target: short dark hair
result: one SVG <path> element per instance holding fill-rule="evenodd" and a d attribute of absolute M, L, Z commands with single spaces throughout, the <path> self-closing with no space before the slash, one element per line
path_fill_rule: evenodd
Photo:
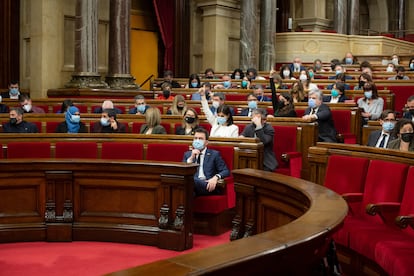
<path fill-rule="evenodd" d="M 397 72 L 405 72 L 405 68 L 402 66 L 398 66 L 396 69 Z"/>
<path fill-rule="evenodd" d="M 171 76 L 172 77 L 173 76 L 173 72 L 171 70 L 168 70 L 164 71 L 164 77 Z"/>
<path fill-rule="evenodd" d="M 23 115 L 24 114 L 24 110 L 20 107 L 14 107 L 10 108 L 10 111 L 14 111 L 12 110 L 17 111 L 15 112 L 19 115 Z"/>
<path fill-rule="evenodd" d="M 21 103 L 25 101 L 26 100 L 30 100 L 30 96 L 27 94 L 21 94 L 18 96 L 18 100 L 20 104 Z"/>
<path fill-rule="evenodd" d="M 195 133 L 204 133 L 207 141 L 209 138 L 209 134 L 208 132 L 205 128 L 201 127 L 199 127 L 195 129 L 194 132 Z"/>
<path fill-rule="evenodd" d="M 110 108 L 106 109 L 104 109 L 103 108 L 102 113 L 107 113 L 109 117 L 114 117 L 112 118 L 116 119 L 116 111 L 113 107 L 112 109 Z"/>
<path fill-rule="evenodd" d="M 260 114 L 262 118 L 262 119 L 266 119 L 267 113 L 266 109 L 262 108 L 258 108 L 256 109 L 255 109 L 251 112 L 254 114 Z"/>
<path fill-rule="evenodd" d="M 407 102 L 410 102 L 414 100 L 414 95 L 412 95 L 408 97 Z"/>
<path fill-rule="evenodd" d="M 380 116 L 380 119 L 383 120 L 389 115 L 387 114 L 392 114 L 390 113 L 394 114 L 395 117 L 395 112 L 389 109 L 387 109 L 383 111 Z"/>

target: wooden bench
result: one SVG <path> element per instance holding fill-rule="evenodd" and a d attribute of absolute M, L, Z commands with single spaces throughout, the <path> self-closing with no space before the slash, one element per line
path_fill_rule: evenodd
<path fill-rule="evenodd" d="M 160 275 L 167 271 L 170 276 L 187 275 L 307 275 L 320 264 L 321 258 L 326 252 L 326 245 L 333 233 L 339 228 L 347 210 L 346 203 L 336 194 L 318 185 L 299 179 L 277 174 L 249 169 L 233 171 L 237 194 L 237 212 L 241 219 L 237 234 L 238 237 L 247 236 L 229 243 L 141 266 L 113 273 L 109 275 Z M 300 265 L 297 264 L 300 257 Z"/>
<path fill-rule="evenodd" d="M 328 187 L 342 194 L 349 204 L 350 211 L 344 222 L 344 226 L 334 237 L 337 243 L 341 263 L 347 275 L 358 275 L 363 272 L 372 275 L 409 275 L 413 269 L 412 260 L 414 253 L 413 247 L 409 248 L 404 245 L 409 244 L 414 244 L 414 229 L 401 229 L 410 225 L 414 226 L 414 206 L 412 198 L 414 179 L 414 153 L 363 146 L 320 143 L 309 149 L 309 160 L 311 168 L 311 179 L 317 183 Z"/>

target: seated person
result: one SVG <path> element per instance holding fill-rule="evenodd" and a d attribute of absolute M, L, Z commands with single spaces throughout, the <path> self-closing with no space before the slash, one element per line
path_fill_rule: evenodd
<path fill-rule="evenodd" d="M 37 133 L 39 132 L 37 126 L 33 123 L 27 122 L 23 120 L 23 116 L 24 112 L 22 108 L 18 107 L 14 107 L 16 108 L 11 108 L 9 112 L 9 122 L 5 123 L 3 126 L 3 132 L 6 133 Z"/>
<path fill-rule="evenodd" d="M 290 94 L 293 100 L 293 103 L 303 102 L 307 102 L 308 100 L 307 95 L 305 95 L 303 85 L 300 80 L 296 80 L 298 81 L 292 83 L 292 86 L 290 90 Z"/>
<path fill-rule="evenodd" d="M 293 72 L 299 73 L 300 71 L 305 70 L 305 68 L 302 64 L 301 59 L 299 57 L 295 57 L 293 61 L 289 66 L 290 70 Z"/>
<path fill-rule="evenodd" d="M 377 89 L 375 83 L 366 83 L 363 88 L 364 93 L 364 97 L 358 99 L 357 104 L 362 111 L 361 115 L 363 119 L 363 124 L 366 124 L 368 120 L 378 120 L 383 110 L 384 102 L 383 98 L 379 97 Z"/>
<path fill-rule="evenodd" d="M 186 106 L 185 98 L 181 95 L 176 95 L 173 100 L 172 105 L 167 111 L 167 115 L 176 115 L 183 116 L 184 114 L 187 109 L 187 104 Z"/>
<path fill-rule="evenodd" d="M 217 116 L 215 116 L 209 108 L 208 103 L 204 94 L 203 88 L 200 90 L 202 98 L 201 102 L 203 111 L 206 116 L 208 121 L 212 127 L 210 134 L 211 137 L 232 137 L 237 138 L 239 134 L 239 129 L 237 125 L 233 124 L 233 118 L 230 109 L 227 105 L 222 104 L 217 107 Z M 213 98 L 214 100 L 214 95 Z"/>
<path fill-rule="evenodd" d="M 414 58 L 411 58 L 409 62 L 409 71 L 414 71 Z"/>
<path fill-rule="evenodd" d="M 256 84 L 253 88 L 253 92 L 254 94 L 257 98 L 259 102 L 270 102 L 271 100 L 270 98 L 264 95 L 264 86 L 260 84 Z"/>
<path fill-rule="evenodd" d="M 245 75 L 244 74 L 243 70 L 239 68 L 235 69 L 231 76 L 231 79 L 239 80 L 243 79 Z"/>
<path fill-rule="evenodd" d="M 211 68 L 207 68 L 204 73 L 204 78 L 207 79 L 216 79 L 214 70 Z"/>
<path fill-rule="evenodd" d="M 94 124 L 93 127 L 92 132 L 95 133 L 124 133 L 126 132 L 126 128 L 124 124 L 120 124 L 116 119 L 116 111 L 113 109 L 104 109 L 101 115 L 101 118 L 99 122 Z"/>
<path fill-rule="evenodd" d="M 297 79 L 293 76 L 293 72 L 289 66 L 290 65 L 283 65 L 280 67 L 280 71 L 279 74 L 282 80 L 295 80 Z"/>
<path fill-rule="evenodd" d="M 184 153 L 183 162 L 200 164 L 198 170 L 194 176 L 194 191 L 196 196 L 222 194 L 221 188 L 216 185 L 218 181 L 230 175 L 230 173 L 223 159 L 218 151 L 209 149 L 207 148 L 209 136 L 208 132 L 203 128 L 198 128 L 195 130 L 194 139 L 192 145 L 193 149 Z"/>
<path fill-rule="evenodd" d="M 110 100 L 105 100 L 102 104 L 102 106 L 94 109 L 93 112 L 94 113 L 101 113 L 106 109 L 115 109 L 116 113 L 118 114 L 122 114 L 122 110 L 118 108 L 114 107 L 114 105 L 112 101 Z"/>
<path fill-rule="evenodd" d="M 399 120 L 396 124 L 394 129 L 394 133 L 397 137 L 397 138 L 390 142 L 388 144 L 387 148 L 392 149 L 394 149 L 404 151 L 414 151 L 414 124 L 412 121 L 403 118 Z"/>
<path fill-rule="evenodd" d="M 301 71 L 300 72 L 299 79 L 302 83 L 304 87 L 305 90 L 318 89 L 318 86 L 315 84 L 311 82 L 311 77 L 308 71 L 307 70 L 303 70 Z"/>
<path fill-rule="evenodd" d="M 353 56 L 354 55 L 350 52 L 347 52 L 345 55 L 345 56 L 342 61 L 342 64 L 347 65 L 351 65 L 358 64 L 357 58 Z"/>
<path fill-rule="evenodd" d="M 265 109 L 259 108 L 254 110 L 253 111 L 252 120 L 251 118 L 252 123 L 247 125 L 244 129 L 240 136 L 241 137 L 258 137 L 264 146 L 264 160 L 263 169 L 266 171 L 274 171 L 277 166 L 277 161 L 273 150 L 274 138 L 274 130 L 272 126 L 266 123 L 266 117 L 267 113 Z"/>
<path fill-rule="evenodd" d="M 9 87 L 8 85 L 9 90 L 10 91 L 1 93 L 2 98 L 16 99 L 16 101 L 19 97 L 20 93 L 19 88 L 19 84 L 18 82 L 13 80 L 13 81 L 10 82 Z"/>
<path fill-rule="evenodd" d="M 272 104 L 274 112 L 273 116 L 271 115 L 267 115 L 270 117 L 297 117 L 296 113 L 294 109 L 293 98 L 289 93 L 284 92 L 282 93 L 278 96 L 276 92 L 276 89 L 274 83 L 274 77 L 277 76 L 275 71 L 272 69 L 270 72 L 269 77 L 270 85 L 272 93 Z"/>
<path fill-rule="evenodd" d="M 160 94 L 157 98 L 157 100 L 166 100 L 171 101 L 175 98 L 171 95 L 171 91 L 172 87 L 170 83 L 166 82 L 164 82 L 161 86 L 162 91 L 163 91 L 161 96 Z"/>
<path fill-rule="evenodd" d="M 358 83 L 354 88 L 354 90 L 363 90 L 365 83 L 369 82 L 373 82 L 372 77 L 372 76 L 366 73 L 362 73 L 358 78 Z"/>
<path fill-rule="evenodd" d="M 29 95 L 27 94 L 20 94 L 19 97 L 19 103 L 21 107 L 24 111 L 26 113 L 45 113 L 45 112 L 42 108 L 38 107 L 32 105 L 32 101 Z"/>
<path fill-rule="evenodd" d="M 229 74 L 224 74 L 222 77 L 222 83 L 220 84 L 218 84 L 213 88 L 218 89 L 229 89 L 233 88 L 233 85 L 231 81 L 231 78 Z M 235 88 L 237 86 L 235 85 L 234 85 Z"/>
<path fill-rule="evenodd" d="M 80 122 L 80 113 L 78 108 L 74 106 L 70 106 L 67 110 L 65 114 L 65 121 L 59 124 L 56 128 L 55 133 L 88 133 L 88 129 L 87 128 L 83 122 Z"/>
<path fill-rule="evenodd" d="M 388 63 L 387 67 L 386 68 L 386 72 L 391 73 L 395 72 L 396 70 L 396 65 L 393 63 Z"/>
<path fill-rule="evenodd" d="M 129 110 L 129 114 L 143 115 L 150 106 L 145 104 L 145 97 L 142 95 L 137 95 L 134 97 L 135 103 L 135 107 Z"/>
<path fill-rule="evenodd" d="M 70 99 L 65 99 L 62 103 L 60 110 L 57 111 L 58 114 L 64 114 L 70 106 L 73 106 L 73 101 Z"/>
<path fill-rule="evenodd" d="M 337 132 L 334 126 L 334 122 L 332 116 L 332 114 L 329 107 L 322 102 L 323 98 L 323 93 L 319 90 L 310 90 L 309 93 L 308 107 L 305 111 L 302 119 L 307 122 L 312 122 L 316 121 L 318 124 L 318 141 L 323 142 L 337 142 L 336 137 Z"/>
<path fill-rule="evenodd" d="M 380 119 L 380 123 L 382 127 L 382 130 L 376 130 L 370 133 L 368 140 L 367 146 L 383 148 L 387 148 L 388 143 L 396 138 L 394 135 L 393 131 L 396 120 L 395 113 L 391 110 L 384 110 L 381 114 Z"/>
<path fill-rule="evenodd" d="M 170 84 L 172 88 L 181 88 L 181 86 L 177 81 L 173 80 L 173 72 L 170 70 L 166 70 L 164 73 L 164 81 L 158 86 L 161 87 L 163 83 L 168 83 Z"/>
<path fill-rule="evenodd" d="M 345 88 L 345 90 L 350 90 L 350 86 L 347 84 L 345 82 L 347 78 L 347 77 L 344 73 L 340 73 L 335 76 L 334 75 L 335 81 L 336 82 L 327 86 L 327 89 L 331 90 L 332 89 L 334 84 L 337 83 L 343 83 Z"/>
<path fill-rule="evenodd" d="M 247 77 L 245 75 L 242 79 L 240 86 L 241 89 L 250 89 L 251 83 Z"/>
<path fill-rule="evenodd" d="M 145 116 L 145 124 L 141 126 L 140 130 L 140 134 L 167 134 L 166 130 L 165 129 L 161 124 L 161 114 L 158 108 L 155 108 L 151 107 L 146 111 Z"/>
<path fill-rule="evenodd" d="M 216 92 L 211 96 L 212 100 L 212 104 L 210 108 L 210 111 L 216 116 L 218 112 L 218 107 L 225 104 L 225 94 L 222 92 Z M 205 96 L 205 89 L 201 88 L 199 92 L 200 92 L 200 95 L 204 94 Z M 229 107 L 230 111 L 232 116 L 234 116 L 234 109 Z M 201 98 L 202 100 L 202 95 Z"/>
<path fill-rule="evenodd" d="M 413 121 L 414 123 L 414 94 L 407 99 L 407 104 L 406 102 L 405 109 L 403 114 L 403 118 L 405 118 Z"/>
<path fill-rule="evenodd" d="M 258 76 L 257 70 L 254 68 L 248 68 L 246 72 L 246 75 L 250 81 L 257 80 L 265 80 L 265 78 L 261 76 Z"/>
<path fill-rule="evenodd" d="M 188 83 L 185 87 L 186 88 L 200 88 L 201 86 L 201 82 L 199 76 L 196 74 L 191 74 L 189 78 L 189 82 Z"/>
<path fill-rule="evenodd" d="M 192 108 L 188 108 L 184 113 L 182 125 L 177 127 L 175 133 L 177 135 L 194 135 L 195 133 L 195 129 L 198 128 L 199 121 L 197 112 Z"/>
<path fill-rule="evenodd" d="M 331 91 L 331 95 L 327 96 L 324 96 L 323 100 L 324 102 L 335 103 L 342 103 L 346 101 L 347 99 L 347 97 L 345 95 L 345 84 L 340 82 L 338 82 L 334 84 L 332 89 Z"/>
<path fill-rule="evenodd" d="M 346 75 L 346 69 L 340 64 L 336 64 L 334 68 L 335 74 L 335 76 L 329 76 L 328 79 L 334 80 L 338 80 L 338 76 L 339 74 L 343 74 L 343 78 L 345 78 L 346 79 L 342 81 L 349 80 L 353 79 L 353 77 L 348 75 Z M 332 88 L 327 88 L 330 89 Z M 348 88 L 347 90 L 349 90 Z"/>
<path fill-rule="evenodd" d="M 254 109 L 257 109 L 257 105 L 258 101 L 257 97 L 252 93 L 247 96 L 247 101 L 248 107 L 243 109 L 240 113 L 240 116 L 246 116 L 251 117 Z"/>
<path fill-rule="evenodd" d="M 409 77 L 405 75 L 405 68 L 402 66 L 398 66 L 396 69 L 396 75 L 392 77 L 388 78 L 388 80 L 407 80 L 411 79 Z"/>
<path fill-rule="evenodd" d="M 325 72 L 325 70 L 323 68 L 323 64 L 321 59 L 315 59 L 313 65 L 314 72 L 318 73 L 321 72 Z"/>

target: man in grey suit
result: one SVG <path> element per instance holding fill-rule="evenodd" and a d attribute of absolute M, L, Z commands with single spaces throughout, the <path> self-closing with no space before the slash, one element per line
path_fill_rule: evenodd
<path fill-rule="evenodd" d="M 384 110 L 381 114 L 380 119 L 379 121 L 382 127 L 382 129 L 371 132 L 369 136 L 367 145 L 372 147 L 387 148 L 388 143 L 394 139 L 397 138 L 391 134 L 394 127 L 396 121 L 395 114 L 392 110 Z"/>
<path fill-rule="evenodd" d="M 274 140 L 274 130 L 272 126 L 266 123 L 266 119 L 267 113 L 265 109 L 259 108 L 252 111 L 252 123 L 246 126 L 240 136 L 241 137 L 256 137 L 260 139 L 264 146 L 264 160 L 263 169 L 266 171 L 274 171 L 278 164 L 273 150 Z"/>

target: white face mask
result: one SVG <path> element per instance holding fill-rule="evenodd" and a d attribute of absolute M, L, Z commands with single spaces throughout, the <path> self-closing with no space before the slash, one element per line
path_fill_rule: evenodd
<path fill-rule="evenodd" d="M 219 101 L 212 101 L 212 106 L 216 109 L 219 107 L 220 103 Z"/>
<path fill-rule="evenodd" d="M 284 70 L 283 73 L 284 78 L 285 77 L 289 77 L 290 75 L 290 71 L 288 70 Z"/>
<path fill-rule="evenodd" d="M 30 104 L 27 104 L 23 106 L 23 108 L 26 112 L 30 112 L 32 107 Z"/>
<path fill-rule="evenodd" d="M 307 80 L 307 76 L 303 74 L 301 74 L 299 78 L 301 81 L 306 81 Z"/>
<path fill-rule="evenodd" d="M 386 71 L 389 72 L 393 72 L 393 67 L 389 66 L 390 67 L 387 67 Z"/>
<path fill-rule="evenodd" d="M 394 58 L 393 57 L 392 62 L 394 65 L 398 65 L 399 64 L 398 59 L 399 58 Z"/>

